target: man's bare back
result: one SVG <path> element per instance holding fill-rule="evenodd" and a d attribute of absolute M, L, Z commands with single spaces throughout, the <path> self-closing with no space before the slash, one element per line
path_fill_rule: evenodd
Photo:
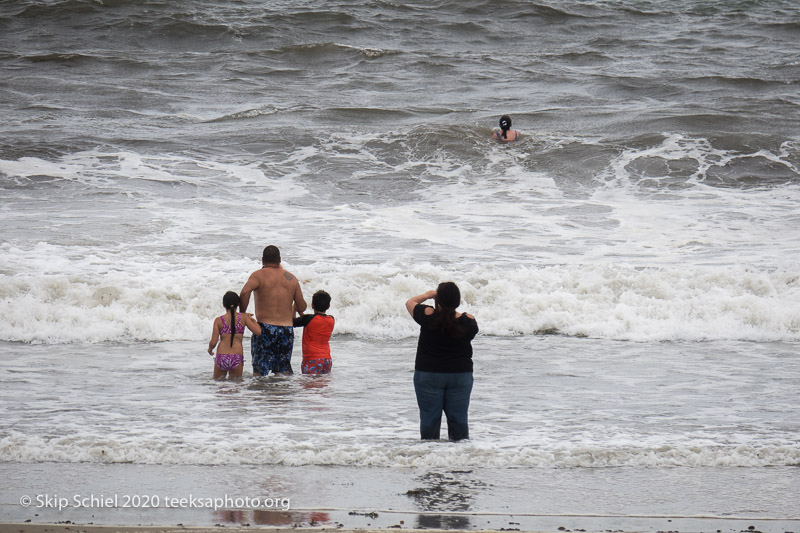
<path fill-rule="evenodd" d="M 254 292 L 255 308 L 255 315 L 258 322 L 278 326 L 292 326 L 294 315 L 294 307 L 300 312 L 304 312 L 307 307 L 303 297 L 300 285 L 296 277 L 286 270 L 279 264 L 265 264 L 262 268 L 253 272 L 243 287 L 240 296 L 240 312 L 246 312 L 250 298 L 250 294 Z"/>

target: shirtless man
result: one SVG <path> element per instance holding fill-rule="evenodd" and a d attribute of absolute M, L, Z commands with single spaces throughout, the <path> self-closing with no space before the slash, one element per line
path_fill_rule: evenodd
<path fill-rule="evenodd" d="M 267 376 L 271 370 L 276 374 L 293 374 L 290 361 L 293 348 L 294 334 L 292 325 L 295 311 L 304 312 L 307 306 L 304 300 L 299 282 L 296 277 L 281 267 L 280 250 L 271 244 L 263 250 L 262 268 L 253 272 L 241 290 L 240 299 L 240 312 L 246 313 L 251 293 L 255 295 L 255 316 L 261 326 L 262 334 L 251 336 L 251 354 L 254 376 Z"/>

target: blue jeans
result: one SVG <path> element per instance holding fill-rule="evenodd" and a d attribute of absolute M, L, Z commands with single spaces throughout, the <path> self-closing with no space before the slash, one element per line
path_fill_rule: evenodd
<path fill-rule="evenodd" d="M 468 422 L 468 411 L 473 381 L 473 372 L 453 373 L 437 373 L 421 371 L 414 371 L 414 386 L 420 413 L 420 434 L 422 439 L 440 439 L 440 433 L 442 411 L 446 414 L 448 429 L 448 436 L 450 440 L 460 440 L 469 438 Z"/>

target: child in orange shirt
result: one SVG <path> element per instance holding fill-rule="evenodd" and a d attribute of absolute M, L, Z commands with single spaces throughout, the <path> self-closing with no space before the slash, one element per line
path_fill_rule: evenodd
<path fill-rule="evenodd" d="M 331 373 L 332 363 L 329 342 L 334 326 L 335 321 L 333 317 L 324 313 L 329 309 L 331 297 L 327 292 L 320 290 L 313 295 L 312 302 L 313 315 L 301 315 L 293 320 L 293 327 L 304 327 L 302 339 L 302 359 L 301 370 L 303 374 L 327 374 Z"/>

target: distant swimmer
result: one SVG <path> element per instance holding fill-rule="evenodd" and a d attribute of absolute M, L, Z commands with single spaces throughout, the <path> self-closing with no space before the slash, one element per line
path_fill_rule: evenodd
<path fill-rule="evenodd" d="M 519 137 L 519 131 L 511 129 L 512 123 L 511 118 L 507 115 L 503 115 L 499 121 L 500 131 L 494 131 L 494 137 L 498 140 L 504 142 L 516 141 Z"/>
<path fill-rule="evenodd" d="M 270 244 L 264 249 L 262 259 L 262 268 L 253 272 L 241 290 L 239 307 L 241 312 L 246 313 L 251 293 L 255 294 L 255 316 L 261 327 L 261 334 L 251 336 L 251 353 L 254 376 L 267 376 L 271 371 L 277 374 L 292 374 L 291 362 L 294 340 L 293 321 L 295 310 L 301 313 L 306 310 L 307 305 L 304 300 L 299 282 L 296 277 L 281 266 L 281 256 L 278 248 Z"/>

